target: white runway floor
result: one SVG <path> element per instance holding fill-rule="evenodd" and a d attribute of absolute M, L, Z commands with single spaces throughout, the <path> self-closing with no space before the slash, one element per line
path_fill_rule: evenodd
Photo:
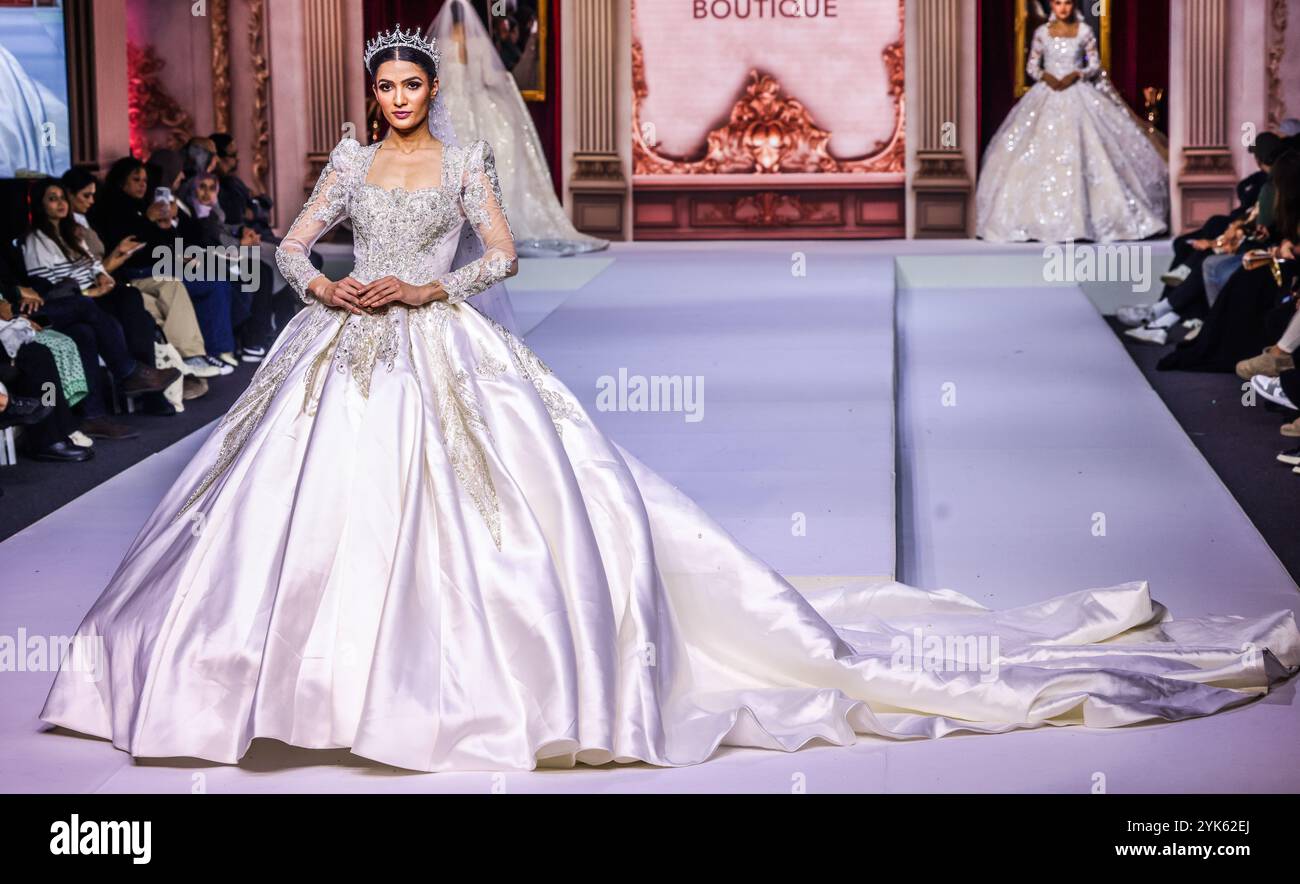
<path fill-rule="evenodd" d="M 618 245 L 607 255 L 554 269 L 530 262 L 515 298 L 530 343 L 587 405 L 603 428 L 694 497 L 744 543 L 792 579 L 893 573 L 915 585 L 952 587 L 996 608 L 1092 586 L 1143 578 L 1176 616 L 1300 608 L 1300 593 L 1077 286 L 1047 286 L 1024 275 L 1041 246 L 994 250 L 980 243 Z M 810 747 L 792 754 L 723 748 L 709 763 L 679 770 L 640 766 L 525 773 L 421 774 L 387 768 L 346 753 L 302 750 L 259 739 L 239 767 L 182 759 L 135 761 L 101 740 L 51 731 L 36 718 L 53 675 L 8 671 L 0 713 L 0 789 L 7 791 L 191 792 L 197 776 L 213 792 L 446 792 L 695 791 L 788 792 L 797 774 L 811 792 L 1091 791 L 1100 773 L 1108 791 L 1300 791 L 1300 765 L 1293 760 L 1300 715 L 1294 682 L 1246 708 L 1194 721 L 1107 731 L 1067 728 L 900 743 L 865 737 L 854 748 Z M 157 499 L 201 440 L 192 437 L 131 469 L 0 545 L 0 635 L 71 633 Z M 690 422 L 682 412 L 638 413 L 595 410 L 598 377 L 629 374 L 704 377 L 704 420 Z M 807 257 L 807 276 L 790 274 L 795 251 Z M 1106 515 L 1107 536 L 1093 537 L 1094 513 Z M 943 404 L 944 384 L 955 385 L 956 406 Z"/>

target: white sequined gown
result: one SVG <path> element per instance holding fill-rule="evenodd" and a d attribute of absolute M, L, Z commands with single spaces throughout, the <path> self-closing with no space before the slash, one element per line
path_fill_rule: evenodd
<path fill-rule="evenodd" d="M 359 317 L 315 302 L 287 326 L 245 392 L 162 500 L 77 632 L 40 716 L 141 757 L 191 756 L 234 764 L 257 736 L 311 748 L 349 748 L 357 755 L 415 771 L 488 770 L 642 761 L 665 767 L 703 762 L 722 744 L 792 751 L 814 740 L 850 745 L 859 733 L 908 738 L 1082 723 L 1101 727 L 1206 714 L 1249 701 L 1300 663 L 1300 637 L 1290 610 L 1257 619 L 1170 620 L 1139 582 L 995 612 L 960 594 L 879 582 L 801 592 L 742 547 L 701 509 L 606 436 L 529 347 L 462 301 L 512 270 L 512 241 L 485 142 L 447 150 L 442 186 L 407 192 L 364 183 L 375 150 L 347 140 L 336 148 L 312 198 L 280 247 L 285 274 L 300 291 L 316 273 L 305 257 L 313 240 L 346 214 L 353 220 L 358 280 L 394 273 L 415 284 L 442 277 L 453 301 Z M 485 241 L 483 261 L 446 278 L 448 249 L 467 220 Z"/>
<path fill-rule="evenodd" d="M 1096 85 L 1102 73 L 1095 34 L 1087 23 L 1080 23 L 1075 37 L 1051 37 L 1046 23 L 1035 30 L 1027 74 L 1036 82 L 1010 112 L 987 147 L 977 189 L 977 236 L 989 241 L 1106 242 L 1144 239 L 1167 230 L 1169 199 L 1168 165 L 1116 93 Z M 1084 75 L 1073 86 L 1058 92 L 1041 80 L 1044 70 L 1061 79 L 1076 69 Z"/>

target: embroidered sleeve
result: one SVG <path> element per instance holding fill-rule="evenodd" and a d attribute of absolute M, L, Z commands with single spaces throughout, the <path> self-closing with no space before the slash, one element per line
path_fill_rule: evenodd
<path fill-rule="evenodd" d="M 1101 70 L 1100 54 L 1097 37 L 1091 27 L 1086 24 L 1081 24 L 1082 36 L 1084 41 L 1085 59 L 1085 65 L 1081 72 L 1081 78 L 1086 79 L 1095 79 Z"/>
<path fill-rule="evenodd" d="M 1026 71 L 1031 80 L 1036 82 L 1040 81 L 1043 75 L 1042 58 L 1044 52 L 1045 26 L 1040 26 L 1034 33 Z"/>
<path fill-rule="evenodd" d="M 514 275 L 518 267 L 512 232 L 504 210 L 500 185 L 491 148 L 485 141 L 480 140 L 471 146 L 462 178 L 461 201 L 465 215 L 485 248 L 482 257 L 442 276 L 438 280 L 447 294 L 447 303 L 459 303 Z"/>
<path fill-rule="evenodd" d="M 297 218 L 276 250 L 276 260 L 281 273 L 303 301 L 310 304 L 313 298 L 308 289 L 309 283 L 322 274 L 311 263 L 309 255 L 315 243 L 347 215 L 347 173 L 360 146 L 353 138 L 343 138 L 332 152 L 311 194 Z"/>

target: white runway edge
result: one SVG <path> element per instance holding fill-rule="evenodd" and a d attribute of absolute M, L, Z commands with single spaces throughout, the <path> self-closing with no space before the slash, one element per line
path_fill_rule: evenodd
<path fill-rule="evenodd" d="M 592 409 L 598 378 L 619 373 L 705 377 L 704 420 L 687 423 L 681 413 L 591 412 L 607 431 L 690 494 L 751 548 L 805 587 L 833 575 L 890 574 L 898 542 L 900 579 L 928 587 L 948 586 L 1000 607 L 1100 584 L 1140 578 L 1180 617 L 1213 611 L 1248 614 L 1300 604 L 1300 596 L 1252 526 L 1146 383 L 1079 288 L 1036 285 L 1023 266 L 1042 246 L 996 247 L 965 242 L 649 244 L 613 248 L 613 262 L 577 288 L 572 268 L 545 289 L 545 267 L 533 268 L 529 341 Z M 260 739 L 238 767 L 185 759 L 135 762 L 105 741 L 47 732 L 36 718 L 52 674 L 9 671 L 0 713 L 0 789 L 7 791 L 191 792 L 198 776 L 208 792 L 478 792 L 502 786 L 516 792 L 721 790 L 787 793 L 797 773 L 812 792 L 1091 791 L 1101 776 L 1108 791 L 1300 791 L 1300 767 L 1291 762 L 1300 716 L 1293 683 L 1249 707 L 1199 720 L 1116 730 L 1054 729 L 899 744 L 866 737 L 854 748 L 810 747 L 792 754 L 725 748 L 708 764 L 678 769 L 636 767 L 529 773 L 418 774 L 398 771 L 338 752 L 311 752 Z M 68 634 L 97 595 L 148 512 L 201 441 L 197 434 L 146 460 L 0 545 L 0 635 Z M 895 538 L 894 363 L 899 364 L 899 535 Z M 898 293 L 898 353 L 894 347 L 895 256 L 907 256 Z M 806 278 L 789 273 L 795 251 L 808 258 Z M 1095 512 L 1108 516 L 1105 538 L 1089 531 Z M 941 404 L 941 385 L 955 384 L 956 408 Z M 808 517 L 803 535 L 790 531 L 795 513 Z M 1014 268 L 1014 278 L 998 281 L 999 266 Z"/>

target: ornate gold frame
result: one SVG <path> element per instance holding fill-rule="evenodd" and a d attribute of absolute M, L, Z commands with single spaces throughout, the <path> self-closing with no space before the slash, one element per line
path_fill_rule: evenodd
<path fill-rule="evenodd" d="M 549 34 L 549 0 L 538 0 L 537 12 L 538 26 L 538 61 L 539 69 L 538 73 L 540 89 L 521 90 L 521 95 L 525 101 L 536 102 L 545 102 L 547 97 L 548 38 Z M 489 4 L 488 14 L 491 18 L 491 9 Z"/>
<path fill-rule="evenodd" d="M 1028 81 L 1026 69 L 1028 60 L 1027 52 L 1028 24 L 1029 13 L 1028 4 L 1029 0 L 1017 0 L 1015 18 L 1015 41 L 1017 56 L 1017 62 L 1015 72 L 1015 95 L 1017 99 L 1023 96 L 1032 86 Z M 1111 35 L 1113 15 L 1108 10 L 1098 14 L 1100 26 L 1099 39 L 1102 69 L 1109 71 L 1111 63 Z M 1109 10 L 1109 4 L 1103 4 L 1103 8 Z"/>

